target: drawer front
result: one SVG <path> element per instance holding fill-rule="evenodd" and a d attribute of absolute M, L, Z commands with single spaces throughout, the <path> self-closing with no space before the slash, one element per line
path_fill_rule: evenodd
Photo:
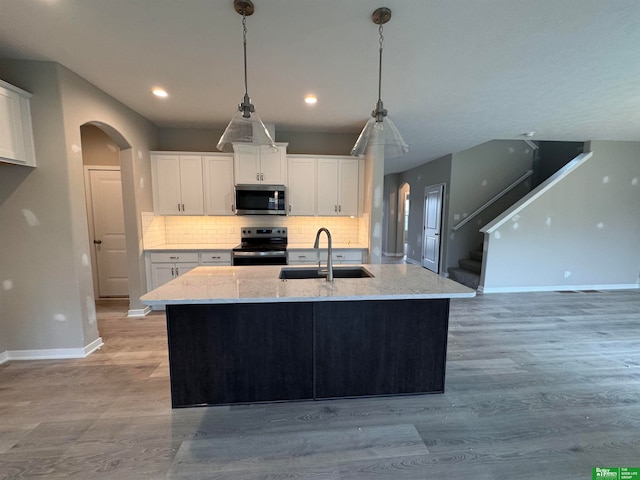
<path fill-rule="evenodd" d="M 332 259 L 336 261 L 346 262 L 361 263 L 363 258 L 362 254 L 362 250 L 334 250 L 332 253 Z"/>
<path fill-rule="evenodd" d="M 150 259 L 152 263 L 185 263 L 183 262 L 192 263 L 199 263 L 199 256 L 198 252 L 191 252 L 179 251 L 177 252 L 150 252 Z"/>
<path fill-rule="evenodd" d="M 292 250 L 288 252 L 288 260 L 289 264 L 318 263 L 318 250 L 304 250 L 300 251 Z"/>
<path fill-rule="evenodd" d="M 231 265 L 231 251 L 205 251 L 201 253 L 201 265 Z"/>

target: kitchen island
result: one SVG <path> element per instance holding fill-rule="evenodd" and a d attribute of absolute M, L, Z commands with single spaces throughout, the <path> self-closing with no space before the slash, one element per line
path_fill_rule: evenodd
<path fill-rule="evenodd" d="M 140 301 L 151 306 L 166 305 L 172 403 L 173 407 L 420 393 L 439 393 L 444 391 L 444 385 L 449 305 L 450 298 L 474 297 L 475 291 L 414 265 L 363 265 L 364 269 L 374 276 L 367 278 L 336 278 L 333 283 L 318 278 L 279 280 L 280 266 L 240 267 L 199 267 L 144 295 Z"/>

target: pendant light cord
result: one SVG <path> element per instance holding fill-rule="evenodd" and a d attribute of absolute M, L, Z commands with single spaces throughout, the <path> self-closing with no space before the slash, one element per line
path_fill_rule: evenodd
<path fill-rule="evenodd" d="M 380 44 L 379 51 L 379 95 L 378 102 L 381 102 L 381 95 L 382 73 L 382 58 L 384 38 L 383 35 L 383 26 L 381 23 L 379 26 L 379 46 Z"/>
<path fill-rule="evenodd" d="M 243 38 L 244 60 L 244 75 L 245 91 L 245 95 L 248 95 L 247 68 L 247 35 L 246 18 L 246 14 L 243 10 L 243 17 L 242 21 L 243 29 Z"/>

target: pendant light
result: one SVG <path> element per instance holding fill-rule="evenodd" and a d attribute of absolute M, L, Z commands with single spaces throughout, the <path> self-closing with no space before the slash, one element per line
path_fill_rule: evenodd
<path fill-rule="evenodd" d="M 254 4 L 249 0 L 234 0 L 234 8 L 238 14 L 242 15 L 244 58 L 244 78 L 245 92 L 242 103 L 238 104 L 238 110 L 234 115 L 226 128 L 217 145 L 217 149 L 226 152 L 233 152 L 233 143 L 241 143 L 254 146 L 269 145 L 272 149 L 277 149 L 272 138 L 264 124 L 260 119 L 248 94 L 247 81 L 247 38 L 246 17 L 252 15 L 254 11 Z"/>
<path fill-rule="evenodd" d="M 375 10 L 372 15 L 372 21 L 379 26 L 379 66 L 378 99 L 375 108 L 357 140 L 350 155 L 359 157 L 364 155 L 367 146 L 378 145 L 384 145 L 384 158 L 390 158 L 400 156 L 405 154 L 409 151 L 409 147 L 403 139 L 398 130 L 387 114 L 387 110 L 383 106 L 381 98 L 382 70 L 382 58 L 384 38 L 383 35 L 383 25 L 391 19 L 391 10 L 386 7 L 382 7 Z"/>

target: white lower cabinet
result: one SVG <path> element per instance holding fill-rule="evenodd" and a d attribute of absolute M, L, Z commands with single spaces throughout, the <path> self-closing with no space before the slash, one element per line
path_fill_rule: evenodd
<path fill-rule="evenodd" d="M 359 264 L 366 263 L 365 250 L 361 249 L 332 249 L 332 259 L 334 264 Z M 325 253 L 325 259 L 326 257 L 326 251 Z"/>
<path fill-rule="evenodd" d="M 319 256 L 318 254 L 318 250 L 314 249 L 288 249 L 288 263 L 291 265 L 317 264 Z"/>
<path fill-rule="evenodd" d="M 231 266 L 232 261 L 231 256 L 231 251 L 227 250 L 214 250 L 210 251 L 204 251 L 200 252 L 200 265 L 205 266 Z"/>
<path fill-rule="evenodd" d="M 327 248 L 321 249 L 288 249 L 288 263 L 291 265 L 316 264 L 321 261 L 324 267 L 327 260 Z M 360 248 L 341 248 L 339 249 L 332 249 L 332 262 L 334 265 L 347 264 L 360 264 L 367 263 L 367 250 Z"/>
<path fill-rule="evenodd" d="M 150 283 L 149 290 L 154 289 L 183 274 L 199 266 L 199 256 L 198 252 L 189 252 L 177 251 L 175 252 L 150 252 L 149 257 Z"/>

